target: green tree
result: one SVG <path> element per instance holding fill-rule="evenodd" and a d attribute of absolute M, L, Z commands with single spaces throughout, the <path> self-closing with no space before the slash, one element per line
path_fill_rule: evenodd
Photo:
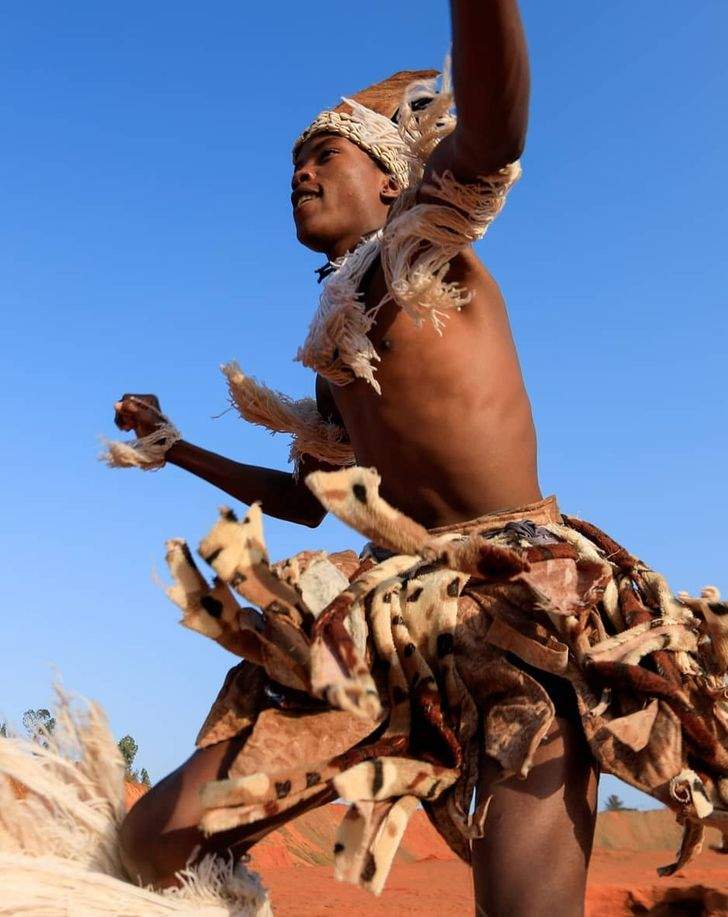
<path fill-rule="evenodd" d="M 133 769 L 134 760 L 138 751 L 138 745 L 131 735 L 127 735 L 118 741 L 118 746 L 125 764 L 126 775 L 135 779 L 135 773 Z"/>
<path fill-rule="evenodd" d="M 607 811 L 626 811 L 625 807 L 621 799 L 615 794 L 612 794 L 607 798 L 606 807 L 605 807 Z"/>
<path fill-rule="evenodd" d="M 56 725 L 56 721 L 47 708 L 39 708 L 37 709 L 29 709 L 25 711 L 22 717 L 22 723 L 30 739 L 44 745 L 46 744 L 46 738 L 53 735 Z"/>
<path fill-rule="evenodd" d="M 138 745 L 132 736 L 126 735 L 117 743 L 123 759 L 125 763 L 125 774 L 128 779 L 141 783 L 147 786 L 151 786 L 151 781 L 147 770 L 143 768 L 136 770 L 133 765 L 138 751 Z"/>

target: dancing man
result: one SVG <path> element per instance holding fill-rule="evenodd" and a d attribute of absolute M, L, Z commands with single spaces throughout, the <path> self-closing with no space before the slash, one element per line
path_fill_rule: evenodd
<path fill-rule="evenodd" d="M 679 864 L 695 852 L 706 817 L 719 821 L 728 806 L 724 645 L 717 596 L 677 600 L 658 576 L 590 524 L 562 516 L 554 499 L 539 492 L 534 426 L 502 295 L 470 245 L 483 236 L 518 177 L 526 134 L 529 90 L 528 56 L 516 0 L 452 0 L 452 85 L 432 71 L 400 72 L 320 113 L 294 144 L 291 201 L 298 240 L 326 257 L 320 302 L 297 358 L 316 372 L 315 399 L 293 401 L 246 376 L 235 363 L 224 367 L 232 397 L 244 419 L 292 435 L 292 473 L 232 461 L 183 440 L 152 395 L 124 395 L 116 407 L 116 424 L 139 438 L 109 446 L 110 464 L 156 469 L 170 462 L 274 517 L 314 527 L 332 510 L 372 539 L 365 556 L 304 554 L 276 566 L 267 562 L 256 508 L 243 523 L 224 515 L 200 550 L 219 576 L 210 588 L 183 543 L 170 543 L 169 557 L 185 622 L 246 659 L 229 673 L 190 758 L 134 805 L 123 827 L 123 857 L 130 877 L 162 887 L 199 851 L 240 854 L 284 820 L 339 796 L 352 802 L 335 847 L 337 874 L 379 892 L 410 812 L 420 803 L 452 848 L 473 866 L 478 913 L 497 915 L 581 915 L 594 828 L 599 765 L 673 806 L 687 827 Z M 233 591 L 262 609 L 262 614 L 236 606 Z"/>

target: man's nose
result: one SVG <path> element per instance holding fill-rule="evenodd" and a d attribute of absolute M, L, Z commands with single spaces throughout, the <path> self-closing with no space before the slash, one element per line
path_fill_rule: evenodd
<path fill-rule="evenodd" d="M 307 164 L 305 164 L 300 166 L 294 171 L 291 185 L 294 192 L 301 183 L 313 181 L 314 173 L 312 168 Z"/>

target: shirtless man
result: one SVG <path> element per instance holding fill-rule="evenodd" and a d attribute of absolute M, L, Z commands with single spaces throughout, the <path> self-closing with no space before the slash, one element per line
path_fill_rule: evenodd
<path fill-rule="evenodd" d="M 441 337 L 430 324 L 418 327 L 391 302 L 380 311 L 370 338 L 382 361 L 376 366 L 381 395 L 362 379 L 340 387 L 317 376 L 316 397 L 320 413 L 345 427 L 359 465 L 376 467 L 382 478 L 381 492 L 387 501 L 430 529 L 538 501 L 535 431 L 503 300 L 495 282 L 470 248 L 452 260 L 446 280 L 463 285 L 473 296 L 462 311 L 452 314 Z M 493 781 L 498 768 L 483 764 L 479 794 L 493 794 L 485 838 L 474 843 L 473 862 L 478 913 L 497 915 L 581 915 L 595 816 L 596 772 L 573 708 L 563 697 L 555 696 L 557 716 L 526 780 Z M 466 184 L 518 160 L 525 142 L 529 83 L 527 53 L 516 0 L 452 0 L 454 91 L 458 113 L 457 129 L 435 148 L 424 174 L 449 172 Z M 297 150 L 292 183 L 293 214 L 299 241 L 333 260 L 353 249 L 363 237 L 382 226 L 399 191 L 395 180 L 368 153 L 343 136 L 316 132 Z M 200 840 L 197 789 L 204 781 L 223 777 L 237 746 L 234 739 L 199 751 L 137 803 L 124 824 L 124 856 L 130 873 L 161 886 L 168 884 Z M 326 512 L 304 484 L 306 473 L 323 465 L 306 458 L 299 476 L 228 460 L 182 440 L 169 449 L 166 460 L 204 479 L 246 504 L 260 500 L 266 514 L 308 526 L 318 526 Z M 116 424 L 141 436 L 155 430 L 160 416 L 142 402 L 158 405 L 154 396 L 124 396 L 117 406 Z M 362 285 L 366 305 L 374 307 L 387 292 L 382 266 L 377 262 Z M 233 832 L 213 837 L 216 848 L 238 850 Z"/>

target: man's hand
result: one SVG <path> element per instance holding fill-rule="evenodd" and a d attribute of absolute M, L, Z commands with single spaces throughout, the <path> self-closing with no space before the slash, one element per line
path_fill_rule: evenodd
<path fill-rule="evenodd" d="M 124 431 L 132 431 L 140 438 L 150 434 L 165 422 L 165 418 L 161 411 L 159 400 L 154 394 L 139 395 L 135 394 L 125 394 L 114 404 L 115 412 L 114 421 L 117 427 Z"/>

